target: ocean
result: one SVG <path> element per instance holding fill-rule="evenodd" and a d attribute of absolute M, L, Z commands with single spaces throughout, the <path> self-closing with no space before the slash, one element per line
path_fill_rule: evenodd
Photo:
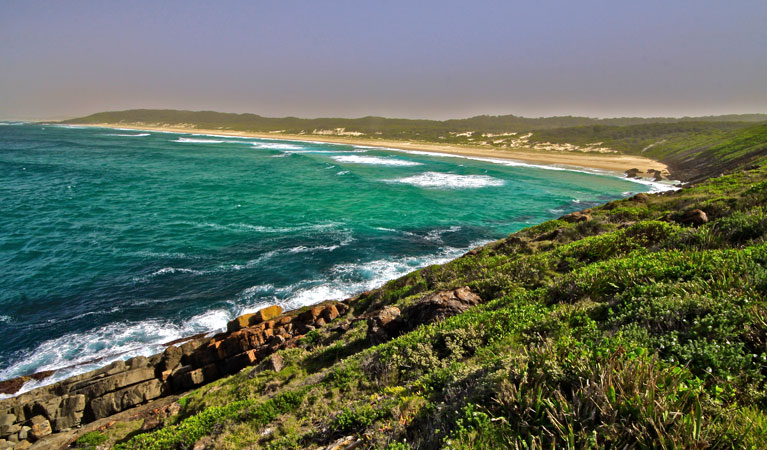
<path fill-rule="evenodd" d="M 39 124 L 5 123 L 0 128 L 0 343 L 0 380 L 47 369 L 62 369 L 44 384 L 103 365 L 113 360 L 162 351 L 162 343 L 198 333 L 222 329 L 234 317 L 274 303 L 292 309 L 324 300 L 345 298 L 427 265 L 446 262 L 477 246 L 563 214 L 655 188 L 616 176 L 510 162 L 485 160 L 350 145 Z"/>

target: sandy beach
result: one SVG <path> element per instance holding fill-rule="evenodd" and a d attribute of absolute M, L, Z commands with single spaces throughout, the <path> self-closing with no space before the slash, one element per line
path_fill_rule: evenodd
<path fill-rule="evenodd" d="M 142 125 L 130 125 L 107 123 L 77 125 L 86 126 L 151 131 L 158 131 L 258 138 L 281 140 L 309 141 L 378 147 L 429 152 L 471 157 L 509 159 L 522 162 L 603 170 L 622 174 L 627 170 L 635 168 L 645 175 L 651 170 L 658 170 L 667 176 L 669 168 L 663 163 L 647 158 L 630 155 L 602 154 L 577 152 L 548 152 L 525 149 L 500 149 L 487 147 L 454 145 L 422 142 L 397 141 L 381 139 L 337 136 L 326 136 L 297 134 L 241 132 L 237 131 L 186 127 L 173 127 Z"/>

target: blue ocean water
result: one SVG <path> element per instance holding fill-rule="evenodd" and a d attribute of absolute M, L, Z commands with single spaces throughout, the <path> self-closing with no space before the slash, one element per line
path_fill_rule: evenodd
<path fill-rule="evenodd" d="M 61 369 L 55 380 L 117 359 L 157 352 L 163 342 L 223 327 L 232 317 L 275 303 L 289 309 L 328 299 L 342 299 L 425 265 L 447 261 L 474 247 L 531 225 L 652 187 L 612 176 L 532 166 L 346 145 L 32 124 L 0 125 L 0 343 L 0 380 L 45 369 Z"/>

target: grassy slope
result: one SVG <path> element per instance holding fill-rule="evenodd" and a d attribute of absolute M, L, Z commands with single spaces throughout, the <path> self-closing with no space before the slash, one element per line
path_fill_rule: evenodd
<path fill-rule="evenodd" d="M 767 123 L 755 124 L 747 124 L 740 122 L 686 122 L 669 124 L 658 123 L 629 126 L 587 126 L 544 130 L 534 133 L 533 140 L 560 143 L 566 142 L 582 145 L 595 142 L 603 142 L 607 146 L 629 154 L 645 156 L 668 164 L 672 171 L 686 171 L 684 179 L 696 181 L 711 175 L 725 172 L 745 165 L 762 163 L 767 152 Z"/>
<path fill-rule="evenodd" d="M 351 301 L 356 315 L 388 305 L 406 306 L 430 293 L 469 285 L 484 301 L 468 311 L 372 347 L 364 320 L 351 323 L 347 332 L 330 325 L 306 336 L 303 347 L 282 352 L 287 368 L 248 376 L 248 370 L 198 389 L 185 398 L 183 411 L 162 430 L 135 436 L 117 446 L 123 448 L 161 449 L 181 448 L 209 435 L 217 448 L 315 448 L 347 435 L 363 438 L 365 448 L 606 448 L 767 448 L 767 209 L 767 165 L 713 179 L 676 193 L 616 201 L 590 211 L 591 220 L 575 223 L 554 220 L 519 232 L 444 265 L 421 269 Z M 766 141 L 751 142 L 739 134 L 729 142 L 709 147 L 708 151 L 725 159 Z M 698 228 L 676 223 L 685 211 L 698 208 L 706 212 L 711 222 Z"/>

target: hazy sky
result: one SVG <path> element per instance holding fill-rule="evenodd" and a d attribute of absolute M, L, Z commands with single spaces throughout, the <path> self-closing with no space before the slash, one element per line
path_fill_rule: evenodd
<path fill-rule="evenodd" d="M 767 0 L 673 1 L 451 1 L 445 0 L 371 1 L 60 1 L 0 0 L 0 118 L 38 119 L 71 117 L 100 111 L 136 108 L 169 108 L 256 113 L 269 116 L 293 115 L 302 117 L 375 115 L 432 118 L 466 117 L 477 114 L 639 116 L 767 112 Z"/>

